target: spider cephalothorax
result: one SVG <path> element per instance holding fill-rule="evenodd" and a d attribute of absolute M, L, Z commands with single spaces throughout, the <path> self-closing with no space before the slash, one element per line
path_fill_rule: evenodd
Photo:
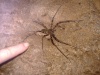
<path fill-rule="evenodd" d="M 56 30 L 50 29 L 42 29 L 40 32 L 45 34 L 46 36 L 50 35 L 50 36 L 54 35 L 54 31 Z"/>

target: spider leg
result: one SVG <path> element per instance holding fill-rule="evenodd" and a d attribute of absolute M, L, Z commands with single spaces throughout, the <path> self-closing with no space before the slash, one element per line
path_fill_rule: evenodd
<path fill-rule="evenodd" d="M 62 23 L 73 22 L 79 22 L 83 20 L 67 20 L 65 21 L 61 21 L 56 24 L 53 29 L 54 29 Z"/>
<path fill-rule="evenodd" d="M 47 36 L 49 35 L 44 35 L 42 38 L 42 51 L 43 49 L 43 41 L 46 36 Z"/>
<path fill-rule="evenodd" d="M 36 21 L 32 21 L 38 24 L 47 29 L 47 28 L 42 22 Z"/>
<path fill-rule="evenodd" d="M 53 26 L 54 19 L 57 13 L 61 7 L 62 5 L 57 9 L 57 10 L 53 17 L 51 21 L 51 30 L 52 28 L 52 24 Z"/>
<path fill-rule="evenodd" d="M 34 34 L 35 34 L 35 32 L 33 33 L 28 35 L 24 38 L 22 42 L 24 42 L 26 39 Z"/>
<path fill-rule="evenodd" d="M 52 37 L 51 36 L 51 41 L 54 46 L 56 47 L 59 52 L 61 52 L 62 55 L 67 59 L 69 59 L 58 47 L 54 42 Z M 71 62 L 70 59 L 69 61 Z"/>
<path fill-rule="evenodd" d="M 53 35 L 52 36 L 56 41 L 66 45 L 72 46 L 71 45 L 62 41 L 55 37 L 57 36 Z"/>
<path fill-rule="evenodd" d="M 75 49 L 77 49 L 77 47 L 71 45 L 62 41 L 55 37 L 57 36 L 53 35 L 52 36 L 56 41 L 69 46 Z"/>
<path fill-rule="evenodd" d="M 22 40 L 24 41 L 22 41 L 23 43 L 26 39 L 34 34 L 38 33 L 36 32 L 41 32 L 41 30 L 37 30 L 39 31 L 29 31 L 33 33 L 28 35 Z M 44 34 L 44 36 L 45 36 L 45 35 Z"/>

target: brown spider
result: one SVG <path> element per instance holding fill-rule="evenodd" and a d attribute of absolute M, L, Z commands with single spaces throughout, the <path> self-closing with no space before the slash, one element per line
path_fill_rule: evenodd
<path fill-rule="evenodd" d="M 42 23 L 38 21 L 33 21 L 36 23 L 42 26 L 44 29 L 40 30 L 41 31 L 37 31 L 35 32 L 40 32 L 46 35 L 43 35 L 42 40 L 42 50 L 43 48 L 43 40 L 46 36 L 50 36 L 50 40 L 53 45 L 58 49 L 56 50 L 60 50 L 58 51 L 62 53 L 62 55 L 66 56 L 64 57 L 67 58 L 68 60 L 68 58 L 58 47 L 54 42 L 54 40 L 60 43 L 71 46 L 71 45 L 60 40 L 55 36 L 54 32 L 56 31 L 56 27 L 58 27 L 61 23 L 74 22 L 76 21 L 71 20 L 61 21 L 55 24 L 56 25 L 53 24 L 54 20 L 55 17 L 61 6 L 57 9 L 57 10 L 53 17 L 51 21 L 50 28 L 48 28 Z M 54 27 L 53 28 L 53 26 L 54 26 Z"/>

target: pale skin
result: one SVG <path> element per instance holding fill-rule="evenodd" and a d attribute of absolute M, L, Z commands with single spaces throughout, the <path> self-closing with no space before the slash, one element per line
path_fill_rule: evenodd
<path fill-rule="evenodd" d="M 0 50 L 0 64 L 1 64 L 13 58 L 26 51 L 29 46 L 29 44 L 27 43 L 22 43 L 17 45 L 3 49 Z"/>

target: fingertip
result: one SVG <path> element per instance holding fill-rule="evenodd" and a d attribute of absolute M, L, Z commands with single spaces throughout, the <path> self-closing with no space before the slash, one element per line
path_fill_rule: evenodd
<path fill-rule="evenodd" d="M 29 46 L 29 43 L 23 43 L 19 44 L 15 46 L 10 47 L 0 50 L 0 64 L 16 56 L 17 56 L 25 51 L 26 51 Z"/>
<path fill-rule="evenodd" d="M 29 43 L 24 43 L 24 45 L 23 43 L 24 47 L 29 47 Z"/>

